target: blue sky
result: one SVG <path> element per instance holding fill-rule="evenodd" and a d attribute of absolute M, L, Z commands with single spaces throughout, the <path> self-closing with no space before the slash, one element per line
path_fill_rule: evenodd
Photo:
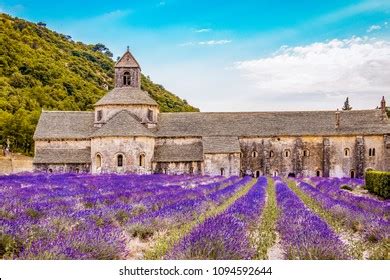
<path fill-rule="evenodd" d="M 379 0 L 363 1 L 283 1 L 279 0 L 269 1 L 189 1 L 183 0 L 139 1 L 13 1 L 0 1 L 0 11 L 36 22 L 43 21 L 50 28 L 87 43 L 103 43 L 113 51 L 115 56 L 120 56 L 128 45 L 140 63 L 144 74 L 150 75 L 152 79 L 204 111 L 250 111 L 335 109 L 342 106 L 343 101 L 348 95 L 354 108 L 371 108 L 377 106 L 383 94 L 390 100 L 390 1 Z"/>

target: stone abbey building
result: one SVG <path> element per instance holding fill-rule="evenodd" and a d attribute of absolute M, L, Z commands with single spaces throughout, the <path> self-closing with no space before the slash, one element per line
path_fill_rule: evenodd
<path fill-rule="evenodd" d="M 107 172 L 147 174 L 152 173 L 222 175 L 226 176 L 247 174 L 257 177 L 261 175 L 330 176 L 362 177 L 367 169 L 390 170 L 390 122 L 386 114 L 386 105 L 383 97 L 379 108 L 370 110 L 331 111 L 264 112 L 204 113 L 200 112 L 188 113 L 160 113 L 158 104 L 140 87 L 141 77 L 140 65 L 128 50 L 115 65 L 115 87 L 96 103 L 94 112 L 43 111 L 34 135 L 35 145 L 34 165 L 36 170 L 51 172 L 81 172 L 102 173 Z"/>

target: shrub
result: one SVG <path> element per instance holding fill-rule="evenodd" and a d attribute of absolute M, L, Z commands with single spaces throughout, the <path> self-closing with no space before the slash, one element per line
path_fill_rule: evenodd
<path fill-rule="evenodd" d="M 352 191 L 353 189 L 351 186 L 347 185 L 343 185 L 339 188 L 345 190 Z"/>
<path fill-rule="evenodd" d="M 366 188 L 367 188 L 369 192 L 376 194 L 386 199 L 390 198 L 390 172 L 380 171 L 367 171 L 365 176 L 366 184 Z"/>
<path fill-rule="evenodd" d="M 136 225 L 132 225 L 128 230 L 128 232 L 133 238 L 137 237 L 140 239 L 145 241 L 146 240 L 150 238 L 154 234 L 154 230 L 151 226 L 140 224 L 134 224 Z"/>
<path fill-rule="evenodd" d="M 12 257 L 13 254 L 17 253 L 19 247 L 17 243 L 13 237 L 9 235 L 0 233 L 0 258 Z"/>

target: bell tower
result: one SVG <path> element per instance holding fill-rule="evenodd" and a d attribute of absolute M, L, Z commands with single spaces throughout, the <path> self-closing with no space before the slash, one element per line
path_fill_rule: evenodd
<path fill-rule="evenodd" d="M 141 81 L 141 70 L 140 66 L 134 57 L 129 50 L 129 47 L 127 47 L 127 50 L 121 58 L 117 62 L 115 65 L 115 88 L 129 87 L 133 88 L 140 89 Z"/>

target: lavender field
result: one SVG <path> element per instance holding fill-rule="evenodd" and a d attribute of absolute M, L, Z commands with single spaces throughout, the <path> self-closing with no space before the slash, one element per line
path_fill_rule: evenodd
<path fill-rule="evenodd" d="M 98 176 L 73 174 L 25 174 L 0 177 L 0 258 L 5 259 L 390 259 L 390 201 L 381 200 L 364 192 L 364 181 L 359 179 L 313 178 L 294 179 L 262 177 L 255 179 L 251 177 L 230 177 L 143 175 L 121 175 L 107 174 Z"/>

